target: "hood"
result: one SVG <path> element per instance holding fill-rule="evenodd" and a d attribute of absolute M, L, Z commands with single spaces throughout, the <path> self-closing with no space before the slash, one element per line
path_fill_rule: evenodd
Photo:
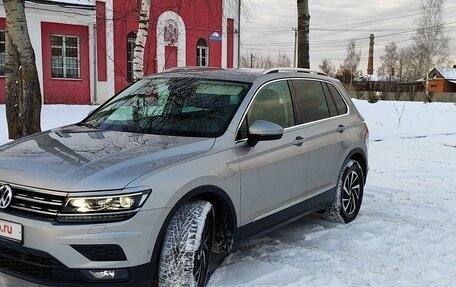
<path fill-rule="evenodd" d="M 27 137 L 0 147 L 0 182 L 4 182 L 46 189 L 72 192 L 77 191 L 106 190 L 123 188 L 137 177 L 165 166 L 174 164 L 185 159 L 205 152 L 211 149 L 214 143 L 215 139 L 153 135 L 111 131 L 96 130 L 80 126 L 72 125 Z"/>

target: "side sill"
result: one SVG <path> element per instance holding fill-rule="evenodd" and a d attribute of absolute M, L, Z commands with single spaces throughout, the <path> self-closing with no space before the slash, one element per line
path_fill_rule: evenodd
<path fill-rule="evenodd" d="M 238 247 L 248 240 L 284 226 L 296 221 L 309 214 L 326 208 L 331 204 L 335 193 L 335 187 L 318 195 L 288 208 L 266 217 L 238 228 L 238 232 L 239 236 L 237 241 L 235 243 L 235 247 Z"/>

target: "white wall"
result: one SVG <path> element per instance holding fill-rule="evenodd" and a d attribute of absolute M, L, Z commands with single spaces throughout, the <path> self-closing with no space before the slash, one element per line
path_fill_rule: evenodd
<path fill-rule="evenodd" d="M 227 68 L 227 19 L 229 18 L 234 19 L 234 38 L 233 45 L 234 49 L 233 54 L 233 67 L 236 68 L 238 67 L 238 33 L 236 33 L 238 30 L 238 23 L 239 25 L 238 18 L 238 14 L 239 0 L 223 0 L 223 12 L 222 35 L 222 68 Z"/>
<path fill-rule="evenodd" d="M 98 82 L 97 89 L 97 96 L 96 103 L 103 103 L 115 94 L 115 89 L 114 74 L 115 70 L 114 59 L 114 38 L 113 15 L 113 1 L 106 1 L 106 38 L 107 76 L 107 82 Z"/>

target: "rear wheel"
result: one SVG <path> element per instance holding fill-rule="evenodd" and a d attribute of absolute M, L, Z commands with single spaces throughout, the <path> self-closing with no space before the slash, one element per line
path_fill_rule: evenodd
<path fill-rule="evenodd" d="M 336 193 L 332 205 L 327 209 L 323 215 L 325 219 L 335 222 L 344 223 L 348 223 L 354 220 L 358 215 L 362 202 L 364 186 L 364 176 L 360 164 L 354 160 L 348 160 L 343 166 L 336 189 Z"/>
<path fill-rule="evenodd" d="M 159 287 L 168 286 L 203 287 L 207 284 L 212 253 L 212 247 L 214 231 L 214 214 L 212 205 L 208 202 L 199 200 L 187 203 L 179 209 L 173 217 L 166 232 L 161 252 L 159 270 Z"/>

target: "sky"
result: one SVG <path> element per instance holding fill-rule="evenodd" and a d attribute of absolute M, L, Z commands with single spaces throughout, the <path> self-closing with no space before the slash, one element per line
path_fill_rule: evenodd
<path fill-rule="evenodd" d="M 319 70 L 318 66 L 324 58 L 329 58 L 338 67 L 346 56 L 346 48 L 350 39 L 355 39 L 357 46 L 361 51 L 361 59 L 360 68 L 366 75 L 369 37 L 370 33 L 375 35 L 374 66 L 376 71 L 380 63 L 380 58 L 384 53 L 385 45 L 395 40 L 400 49 L 412 44 L 412 37 L 415 33 L 416 26 L 416 20 L 421 14 L 420 0 L 326 0 L 322 1 L 314 0 L 309 0 L 309 6 L 311 18 L 310 45 L 310 56 L 311 68 Z M 241 54 L 270 55 L 274 57 L 280 52 L 288 55 L 293 60 L 294 42 L 294 33 L 291 28 L 297 27 L 297 0 L 245 0 L 249 5 L 250 18 L 241 20 Z M 444 10 L 444 19 L 450 40 L 450 57 L 456 64 L 456 0 L 446 0 Z"/>

